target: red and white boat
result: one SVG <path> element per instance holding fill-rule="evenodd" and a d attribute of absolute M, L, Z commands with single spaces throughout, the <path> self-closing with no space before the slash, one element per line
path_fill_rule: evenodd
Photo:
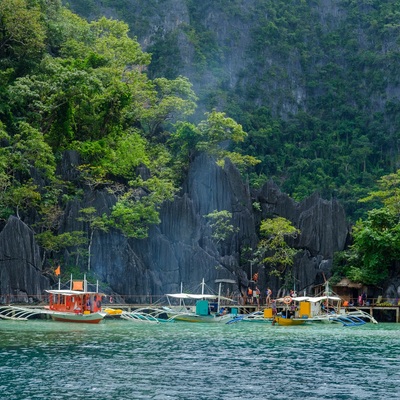
<path fill-rule="evenodd" d="M 0 318 L 4 319 L 25 321 L 34 316 L 41 315 L 46 315 L 57 321 L 79 323 L 88 323 L 95 324 L 101 322 L 108 313 L 102 311 L 102 300 L 105 294 L 99 292 L 97 283 L 95 291 L 89 291 L 86 279 L 78 281 L 73 281 L 71 276 L 70 289 L 61 289 L 60 281 L 57 289 L 45 290 L 49 295 L 49 304 L 43 307 L 13 306 L 12 305 L 0 306 Z"/>
<path fill-rule="evenodd" d="M 49 295 L 49 305 L 45 307 L 48 311 L 48 314 L 56 321 L 82 323 L 100 323 L 107 314 L 106 312 L 102 312 L 102 299 L 105 295 L 98 292 L 98 284 L 95 291 L 88 291 L 86 279 L 79 281 L 71 281 L 71 286 L 69 290 L 62 289 L 46 290 Z"/>

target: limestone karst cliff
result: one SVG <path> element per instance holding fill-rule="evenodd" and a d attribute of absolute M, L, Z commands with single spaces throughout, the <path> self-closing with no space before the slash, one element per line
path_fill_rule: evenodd
<path fill-rule="evenodd" d="M 238 283 L 232 290 L 247 286 L 251 268 L 260 270 L 260 286 L 271 285 L 276 293 L 281 282 L 265 273 L 264 266 L 250 266 L 249 260 L 244 259 L 244 249 L 256 248 L 258 240 L 258 224 L 268 215 L 280 215 L 292 221 L 302 231 L 294 245 L 302 250 L 293 270 L 298 288 L 310 288 L 321 276 L 322 271 L 328 276 L 334 252 L 344 248 L 348 232 L 348 228 L 342 207 L 336 201 L 326 201 L 315 195 L 299 204 L 281 192 L 273 182 L 268 182 L 261 190 L 251 193 L 249 187 L 242 179 L 237 169 L 227 159 L 223 168 L 218 166 L 213 158 L 202 154 L 192 163 L 182 191 L 173 201 L 163 204 L 160 215 L 161 223 L 150 230 L 149 238 L 143 239 L 128 239 L 116 230 L 108 232 L 95 231 L 91 251 L 91 271 L 114 292 L 124 296 L 127 301 L 145 301 L 148 295 L 156 296 L 171 292 L 179 291 L 181 282 L 187 287 L 194 287 L 204 278 L 209 286 L 214 287 L 214 280 L 218 278 L 232 278 Z M 24 299 L 40 295 L 49 284 L 48 279 L 43 277 L 39 249 L 34 240 L 33 232 L 21 221 L 12 216 L 0 234 L 0 272 L 1 276 L 0 295 L 3 300 L 14 293 L 24 294 Z M 115 203 L 113 196 L 105 192 L 88 190 L 81 202 L 75 201 L 68 203 L 61 226 L 62 231 L 88 230 L 88 225 L 78 220 L 80 207 L 94 206 L 101 214 Z M 214 243 L 211 234 L 211 230 L 205 215 L 215 210 L 228 210 L 238 231 L 222 243 Z M 79 159 L 72 153 L 66 153 L 59 172 L 70 177 Z M 77 259 L 73 252 L 64 252 L 63 257 L 66 264 L 72 265 Z M 253 207 L 253 202 L 258 202 L 260 207 Z M 86 265 L 82 263 L 80 268 L 85 269 Z"/>
<path fill-rule="evenodd" d="M 0 233 L 0 303 L 19 302 L 28 302 L 38 295 L 42 294 L 44 290 L 49 288 L 49 279 L 44 276 L 42 268 L 39 247 L 35 242 L 33 232 L 30 228 L 15 217 L 10 217 L 5 226 Z"/>
<path fill-rule="evenodd" d="M 362 2 L 234 1 L 185 0 L 145 1 L 71 1 L 88 19 L 101 18 L 89 23 L 63 9 L 60 1 L 35 3 L 6 0 L 2 20 L 0 61 L 6 69 L 1 79 L 0 130 L 0 228 L 7 243 L 1 249 L 6 272 L 2 281 L 7 292 L 38 292 L 12 276 L 14 269 L 10 269 L 10 226 L 17 223 L 23 250 L 14 250 L 15 260 L 30 260 L 25 251 L 35 239 L 48 251 L 35 250 L 33 274 L 39 276 L 61 261 L 65 270 L 78 266 L 107 282 L 110 289 L 134 298 L 174 290 L 180 281 L 189 285 L 205 276 L 209 283 L 217 276 L 235 277 L 238 287 L 245 286 L 254 269 L 259 269 L 261 285 L 270 284 L 277 290 L 283 282 L 268 275 L 268 267 L 249 261 L 257 243 L 259 223 L 268 215 L 281 215 L 290 219 L 303 233 L 292 242 L 300 251 L 291 278 L 298 288 L 307 288 L 329 276 L 333 252 L 346 243 L 347 229 L 343 211 L 337 201 L 325 201 L 312 193 L 317 190 L 323 198 L 339 199 L 353 222 L 363 215 L 365 203 L 358 201 L 374 188 L 379 178 L 398 168 L 398 99 L 398 31 L 395 23 L 399 5 L 383 6 L 376 0 Z M 206 214 L 215 210 L 228 210 L 238 231 L 223 241 L 214 241 Z M 222 169 L 204 155 L 192 160 L 199 150 L 216 155 L 221 149 L 236 152 L 232 160 L 246 170 L 249 186 L 227 160 Z M 102 232 L 112 226 L 123 230 L 133 220 L 124 233 L 146 232 L 146 223 L 158 221 L 157 207 L 167 198 L 171 201 L 162 205 L 160 225 L 152 227 L 148 240 L 129 240 L 118 231 Z M 398 256 L 394 246 L 378 260 L 372 248 L 373 272 L 382 270 L 388 253 L 392 255 L 391 275 L 398 274 Z M 216 118 L 231 127 L 238 144 L 225 148 L 226 130 L 215 136 L 210 124 Z M 93 228 L 81 218 L 90 205 L 96 212 L 102 227 Z M 82 231 L 90 241 L 61 252 L 60 248 L 77 239 Z M 254 190 L 272 178 L 284 192 L 303 202 L 297 204 L 269 181 L 261 190 Z M 28 42 L 14 38 L 16 26 L 22 36 L 34 39 Z M 27 226 L 43 236 L 25 237 Z M 131 31 L 125 23 L 100 17 L 104 15 L 127 20 Z M 366 283 L 378 282 L 350 274 L 353 279 Z M 117 207 L 109 214 L 117 199 L 104 188 L 118 193 Z M 180 191 L 173 201 L 170 197 L 178 186 Z M 139 227 L 136 232 L 128 232 L 131 226 Z"/>

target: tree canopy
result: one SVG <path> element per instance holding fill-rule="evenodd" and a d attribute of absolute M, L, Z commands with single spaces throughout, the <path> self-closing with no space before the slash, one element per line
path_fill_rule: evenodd
<path fill-rule="evenodd" d="M 383 207 L 371 211 L 354 228 L 354 244 L 350 252 L 347 275 L 364 282 L 380 282 L 388 276 L 397 257 L 398 173 L 389 174 L 397 169 L 399 150 L 399 101 L 397 97 L 399 55 L 398 2 L 371 0 L 362 4 L 348 0 L 337 3 L 339 17 L 334 19 L 327 9 L 324 15 L 316 2 L 280 1 L 258 1 L 257 5 L 235 1 L 186 1 L 190 24 L 183 24 L 169 32 L 155 32 L 148 53 L 142 49 L 135 34 L 147 37 L 149 26 L 144 17 L 160 11 L 152 2 L 139 2 L 143 6 L 139 17 L 133 4 L 127 13 L 125 1 L 114 5 L 122 20 L 100 17 L 89 22 L 62 6 L 61 0 L 1 0 L 0 8 L 0 220 L 14 214 L 32 225 L 47 252 L 57 252 L 64 244 L 82 246 L 88 243 L 79 230 L 62 240 L 57 239 L 59 223 L 66 204 L 72 200 L 81 200 L 84 189 L 102 189 L 113 195 L 116 202 L 105 215 L 91 212 L 81 219 L 89 228 L 97 229 L 96 220 L 106 229 L 114 228 L 133 238 L 145 238 L 150 226 L 159 223 L 159 208 L 162 202 L 173 199 L 191 160 L 200 152 L 212 154 L 220 165 L 228 158 L 246 174 L 252 187 L 258 187 L 271 177 L 297 201 L 317 190 L 325 197 L 339 197 L 354 220 L 383 200 Z M 282 235 L 269 232 L 264 223 L 260 232 L 266 234 L 260 246 L 267 245 L 279 259 L 266 251 L 264 259 L 278 271 L 290 263 L 293 253 L 285 247 Z M 76 181 L 61 181 L 56 168 L 66 151 L 77 151 L 81 162 Z M 213 21 L 204 21 L 210 8 L 225 19 L 217 22 L 222 25 L 233 21 L 248 30 L 212 30 Z M 71 0 L 84 13 L 96 14 L 94 2 Z M 229 48 L 243 50 L 243 57 L 229 54 Z M 273 228 L 294 235 L 287 225 Z M 373 189 L 368 202 L 357 202 Z M 191 79 L 183 76 L 183 72 L 191 73 Z"/>
<path fill-rule="evenodd" d="M 286 270 L 292 266 L 294 262 L 294 256 L 297 254 L 298 250 L 288 244 L 288 239 L 297 237 L 300 232 L 290 221 L 282 217 L 276 217 L 274 218 L 267 218 L 261 222 L 260 231 L 262 238 L 258 245 L 256 254 L 257 262 L 266 264 L 269 268 L 271 275 L 284 276 L 287 271 Z"/>
<path fill-rule="evenodd" d="M 353 243 L 349 250 L 337 256 L 334 274 L 339 277 L 346 276 L 356 282 L 373 285 L 382 285 L 395 269 L 400 259 L 400 188 L 400 171 L 397 172 L 383 177 L 378 182 L 378 190 L 370 192 L 368 196 L 359 201 L 366 202 L 380 201 L 381 205 L 369 211 L 366 218 L 358 220 L 353 229 Z"/>
<path fill-rule="evenodd" d="M 317 191 L 325 198 L 340 199 L 353 223 L 364 214 L 371 204 L 357 202 L 375 187 L 379 177 L 395 172 L 399 155 L 399 124 L 398 71 L 400 67 L 398 16 L 400 12 L 400 3 L 395 0 L 342 1 L 322 3 L 317 1 L 275 0 L 244 1 L 240 0 L 187 0 L 180 2 L 179 9 L 165 7 L 165 3 L 141 0 L 116 2 L 108 0 L 101 3 L 126 22 L 152 55 L 148 70 L 150 77 L 175 79 L 181 75 L 189 77 L 198 98 L 198 107 L 190 122 L 203 120 L 203 111 L 222 110 L 239 124 L 248 135 L 234 147 L 240 155 L 253 157 L 260 161 L 246 172 L 253 187 L 259 187 L 271 178 L 292 198 L 301 200 Z M 101 15 L 103 9 L 85 0 L 69 0 L 69 4 L 85 16 Z"/>
<path fill-rule="evenodd" d="M 88 22 L 61 5 L 60 0 L 5 0 L 0 3 L 0 166 L 0 219 L 4 220 L 11 215 L 16 215 L 34 228 L 46 257 L 51 258 L 66 247 L 75 248 L 78 255 L 87 256 L 87 269 L 90 270 L 90 252 L 94 232 L 118 229 L 129 238 L 146 238 L 150 226 L 160 222 L 159 207 L 165 201 L 171 200 L 178 189 L 182 173 L 182 165 L 187 165 L 186 153 L 192 149 L 192 139 L 183 132 L 194 131 L 196 151 L 206 151 L 220 159 L 230 155 L 229 147 L 220 145 L 222 141 L 241 142 L 246 135 L 241 126 L 223 113 L 213 111 L 198 125 L 189 123 L 187 118 L 195 112 L 197 99 L 190 81 L 181 75 L 169 80 L 164 77 L 150 78 L 147 72 L 152 56 L 143 50 L 125 22 L 104 17 Z M 116 203 L 102 214 L 93 207 L 82 208 L 77 220 L 87 226 L 88 237 L 81 231 L 59 233 L 60 224 L 66 204 L 71 200 L 80 201 L 84 190 L 102 189 L 114 197 Z M 57 168 L 66 150 L 79 153 L 78 179 L 64 182 L 58 174 Z M 243 163 L 238 152 L 236 161 Z"/>

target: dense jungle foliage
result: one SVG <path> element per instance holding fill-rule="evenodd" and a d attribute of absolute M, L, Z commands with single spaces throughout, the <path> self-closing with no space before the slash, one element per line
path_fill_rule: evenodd
<path fill-rule="evenodd" d="M 395 172 L 399 166 L 399 67 L 399 27 L 400 3 L 395 0 L 334 0 L 275 0 L 202 0 L 161 1 L 127 0 L 70 0 L 69 4 L 78 12 L 89 18 L 106 12 L 127 22 L 138 39 L 152 55 L 149 76 L 162 76 L 174 79 L 181 74 L 187 76 L 194 85 L 201 109 L 220 109 L 243 126 L 249 137 L 240 145 L 240 150 L 262 161 L 249 174 L 252 185 L 258 186 L 272 177 L 286 193 L 299 200 L 318 190 L 324 198 L 338 198 L 345 206 L 347 214 L 352 221 L 364 215 L 367 207 L 359 204 L 357 199 L 364 197 L 382 175 Z"/>
<path fill-rule="evenodd" d="M 241 126 L 223 113 L 212 110 L 196 125 L 185 121 L 185 117 L 193 113 L 196 107 L 196 96 L 188 79 L 180 76 L 173 79 L 160 78 L 149 79 L 145 71 L 150 62 L 150 55 L 142 51 L 137 41 L 128 35 L 128 26 L 123 22 L 102 17 L 89 23 L 62 6 L 60 1 L 34 0 L 1 0 L 0 6 L 0 217 L 3 222 L 11 215 L 16 215 L 34 228 L 37 240 L 48 254 L 70 246 L 80 246 L 85 242 L 89 249 L 89 265 L 91 240 L 96 229 L 106 231 L 111 227 L 119 229 L 128 237 L 145 238 L 150 225 L 159 223 L 158 207 L 163 201 L 172 199 L 177 190 L 190 159 L 198 151 L 207 151 L 219 159 L 230 157 L 240 167 L 256 162 L 254 158 L 241 155 L 221 148 L 218 143 L 225 141 L 243 141 L 245 134 Z M 83 198 L 85 188 L 106 190 L 115 195 L 116 203 L 109 212 L 99 216 L 94 208 L 82 209 L 80 219 L 90 226 L 89 239 L 81 231 L 59 233 L 59 226 L 67 201 Z M 81 158 L 79 178 L 63 182 L 56 170 L 65 151 L 76 151 Z"/>
<path fill-rule="evenodd" d="M 392 0 L 384 2 L 376 0 L 299 1 L 291 0 L 203 0 L 161 1 L 151 0 L 69 0 L 70 7 L 87 20 L 72 12 L 58 0 L 0 0 L 0 219 L 5 220 L 11 213 L 30 221 L 43 248 L 49 252 L 87 240 L 80 231 L 57 235 L 61 215 L 68 200 L 82 198 L 84 187 L 107 189 L 116 196 L 117 202 L 108 214 L 97 215 L 90 209 L 82 210 L 82 220 L 90 225 L 91 230 L 117 228 L 130 237 L 145 238 L 149 225 L 159 223 L 158 206 L 178 191 L 184 173 L 195 152 L 208 151 L 219 159 L 229 156 L 256 189 L 271 177 L 291 196 L 299 200 L 317 190 L 325 197 L 340 199 L 353 221 L 378 205 L 379 196 L 372 196 L 369 204 L 358 201 L 378 188 L 376 181 L 397 171 L 399 160 L 399 28 L 400 2 Z M 355 242 L 351 252 L 338 261 L 339 273 L 367 282 L 374 273 L 364 272 L 379 267 L 375 252 L 365 247 L 368 243 L 382 243 L 380 238 L 375 242 L 365 238 L 384 219 L 392 234 L 380 256 L 391 264 L 396 258 L 385 258 L 391 246 L 397 246 L 397 213 L 386 205 L 371 212 L 355 226 Z M 63 182 L 55 171 L 63 154 L 67 150 L 77 151 L 83 162 L 78 180 Z M 376 283 L 388 276 L 387 272 L 372 279 Z M 231 142 L 229 150 L 218 145 L 227 140 Z"/>
<path fill-rule="evenodd" d="M 333 278 L 336 282 L 343 277 L 347 277 L 356 282 L 361 282 L 370 285 L 381 285 L 387 280 L 395 277 L 399 269 L 400 249 L 400 224 L 399 220 L 400 210 L 400 171 L 383 177 L 378 182 L 378 189 L 359 201 L 366 202 L 377 201 L 384 206 L 370 210 L 364 220 L 358 220 L 353 229 L 354 242 L 350 248 L 335 255 L 335 266 L 333 270 Z"/>

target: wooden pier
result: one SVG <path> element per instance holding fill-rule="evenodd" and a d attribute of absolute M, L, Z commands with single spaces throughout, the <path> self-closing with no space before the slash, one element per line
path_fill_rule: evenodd
<path fill-rule="evenodd" d="M 356 307 L 349 307 L 349 310 L 354 310 L 359 309 L 368 312 L 371 316 L 376 317 L 374 315 L 374 311 L 395 311 L 395 317 L 396 323 L 400 323 L 400 306 L 360 306 Z"/>
<path fill-rule="evenodd" d="M 346 307 L 347 310 L 352 311 L 361 310 L 369 313 L 372 317 L 376 318 L 376 311 L 390 311 L 395 312 L 395 322 L 400 324 L 400 306 L 381 306 L 371 305 L 369 306 Z M 136 309 L 143 308 L 151 308 L 160 307 L 159 304 L 117 304 L 111 303 L 103 306 L 116 309 L 121 309 L 125 311 L 130 312 Z M 271 308 L 261 304 L 259 308 L 257 305 L 250 305 L 223 305 L 232 308 L 237 308 L 239 314 L 248 314 L 258 310 L 262 311 L 267 308 Z M 278 307 L 278 311 L 283 307 Z"/>
<path fill-rule="evenodd" d="M 157 296 L 150 296 L 144 302 L 126 303 L 117 302 L 117 303 L 108 301 L 109 296 L 106 296 L 102 304 L 103 308 L 121 309 L 128 312 L 141 308 L 161 308 L 165 304 L 160 302 L 161 296 L 158 298 L 154 298 Z M 394 313 L 392 320 L 400 324 L 400 305 L 384 306 L 379 305 L 376 301 L 371 301 L 371 304 L 367 306 L 350 306 L 345 308 L 350 311 L 361 310 L 367 312 L 376 319 L 380 320 L 382 323 L 382 318 L 377 318 L 378 314 L 382 314 L 384 312 Z M 231 304 L 221 304 L 222 307 L 235 308 L 237 309 L 239 314 L 248 314 L 258 310 L 262 311 L 266 308 L 270 308 L 265 305 L 260 305 L 259 307 L 255 304 L 248 304 L 244 305 L 240 304 Z M 19 305 L 25 308 L 35 308 L 42 307 L 47 304 L 44 300 L 34 304 L 23 302 L 11 303 L 16 306 Z M 146 299 L 146 296 L 142 296 L 141 300 Z M 278 305 L 278 311 L 282 308 Z"/>

